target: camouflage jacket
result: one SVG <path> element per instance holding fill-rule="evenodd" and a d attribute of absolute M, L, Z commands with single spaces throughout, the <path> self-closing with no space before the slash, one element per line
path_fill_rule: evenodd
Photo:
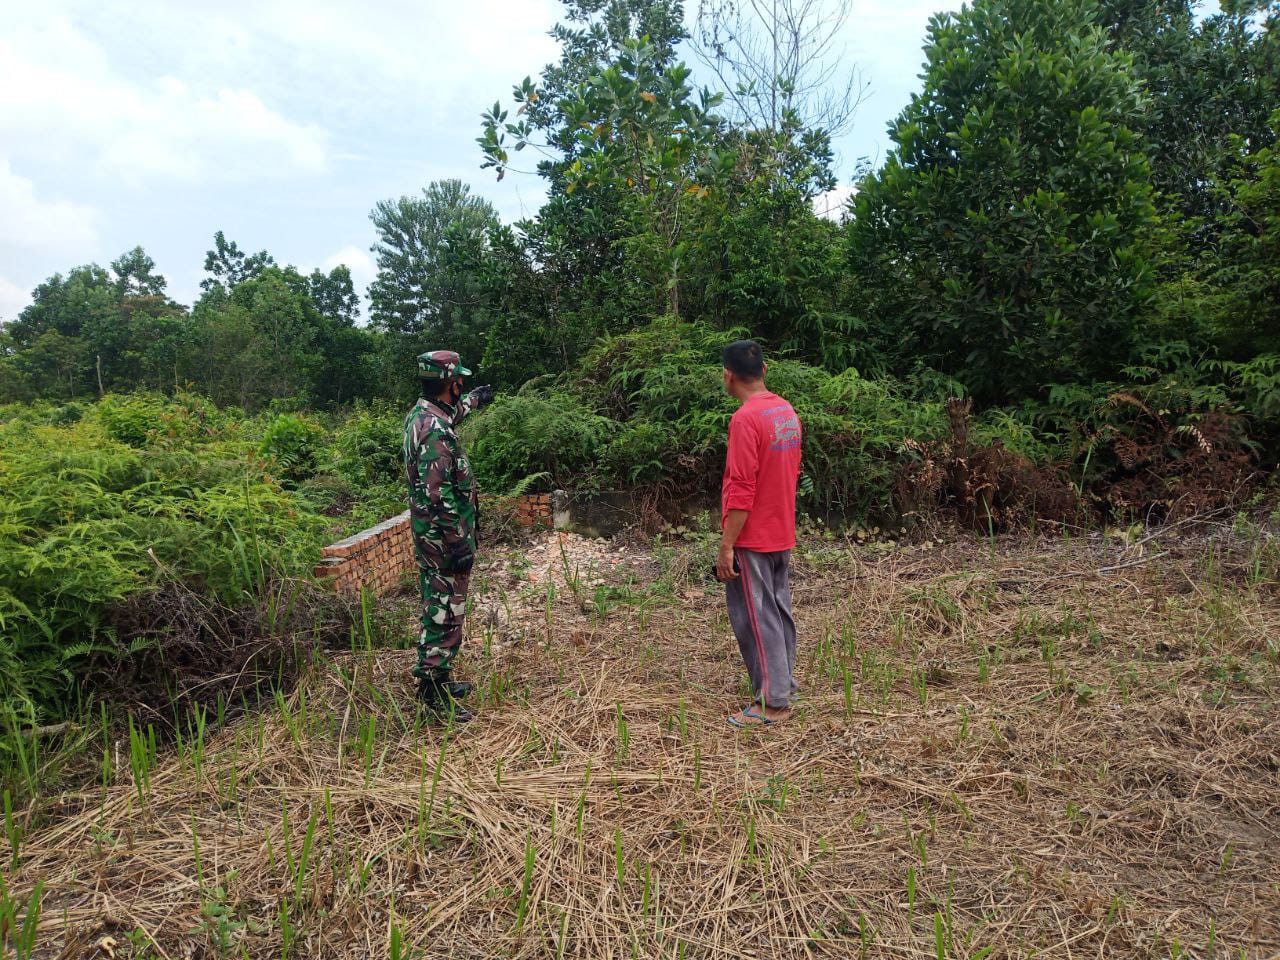
<path fill-rule="evenodd" d="M 413 533 L 424 548 L 433 548 L 446 559 L 458 553 L 475 551 L 478 514 L 478 493 L 470 467 L 456 430 L 457 425 L 475 408 L 468 395 L 455 408 L 437 401 L 420 399 L 405 419 L 403 446 Z"/>

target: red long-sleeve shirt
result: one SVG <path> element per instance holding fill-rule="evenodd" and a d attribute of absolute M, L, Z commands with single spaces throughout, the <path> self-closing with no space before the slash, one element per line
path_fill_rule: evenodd
<path fill-rule="evenodd" d="M 795 546 L 795 501 L 801 461 L 802 428 L 795 411 L 786 400 L 770 392 L 763 392 L 748 399 L 732 417 L 729 426 L 728 451 L 722 487 L 722 523 L 730 510 L 746 510 L 749 515 L 735 546 L 761 552 L 788 550 Z"/>

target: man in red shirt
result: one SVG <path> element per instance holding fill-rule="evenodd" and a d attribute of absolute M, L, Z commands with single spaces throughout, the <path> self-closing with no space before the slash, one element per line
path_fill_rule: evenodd
<path fill-rule="evenodd" d="M 726 584 L 729 617 L 756 696 L 755 701 L 728 719 L 735 727 L 768 726 L 789 715 L 791 701 L 798 688 L 793 676 L 796 656 L 796 631 L 791 609 L 789 561 L 795 542 L 795 502 L 800 469 L 802 433 L 800 421 L 790 403 L 767 389 L 764 382 L 766 367 L 760 346 L 753 341 L 737 341 L 723 350 L 724 387 L 742 403 L 730 421 L 727 458 L 722 487 L 722 539 L 716 566 L 717 577 Z"/>

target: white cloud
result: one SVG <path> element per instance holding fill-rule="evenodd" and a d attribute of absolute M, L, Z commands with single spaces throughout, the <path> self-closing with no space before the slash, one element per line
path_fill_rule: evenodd
<path fill-rule="evenodd" d="M 15 319 L 22 309 L 26 307 L 31 300 L 28 292 L 0 275 L 0 321 L 9 321 Z"/>
<path fill-rule="evenodd" d="M 441 113 L 455 96 L 479 97 L 482 106 L 486 95 L 507 97 L 511 84 L 521 78 L 505 73 L 511 63 L 527 63 L 533 56 L 535 69 L 558 55 L 558 46 L 547 31 L 563 12 L 559 0 L 472 0 L 466 3 L 389 0 L 357 6 L 341 0 L 257 0 L 246 8 L 230 12 L 236 23 L 248 26 L 253 41 L 238 49 L 246 53 L 254 41 L 262 48 L 273 47 L 286 54 L 293 69 L 319 72 L 318 80 L 329 80 L 328 93 L 341 94 L 342 89 L 374 79 L 385 93 L 387 79 L 401 84 L 401 90 L 415 97 L 414 108 L 430 115 Z M 481 78 L 492 93 L 478 91 L 475 82 Z"/>
<path fill-rule="evenodd" d="M 0 251 L 9 256 L 15 251 L 65 251 L 69 256 L 92 257 L 97 244 L 94 211 L 88 207 L 61 200 L 41 200 L 32 181 L 13 172 L 7 157 L 0 157 Z"/>
<path fill-rule="evenodd" d="M 326 133 L 314 123 L 295 123 L 266 105 L 254 91 L 240 87 L 212 85 L 197 87 L 164 73 L 136 81 L 125 76 L 111 60 L 101 44 L 63 17 L 12 30 L 0 44 L 0 134 L 16 153 L 63 163 L 87 152 L 106 172 L 138 185 L 157 175 L 181 180 L 238 179 L 321 173 L 327 168 Z"/>
<path fill-rule="evenodd" d="M 152 114 L 145 122 L 123 126 L 102 148 L 103 159 L 124 175 L 141 179 L 143 175 L 154 174 L 188 180 L 232 177 L 251 178 L 324 172 L 327 167 L 324 133 L 317 126 L 292 124 L 270 109 L 252 91 L 222 89 L 208 96 L 196 96 L 181 81 L 162 77 L 144 110 Z"/>

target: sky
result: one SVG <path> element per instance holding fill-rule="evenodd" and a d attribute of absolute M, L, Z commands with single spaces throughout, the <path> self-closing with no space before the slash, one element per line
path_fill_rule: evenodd
<path fill-rule="evenodd" d="M 228 0 L 208 5 L 170 0 L 0 0 L 0 319 L 11 320 L 29 301 L 32 288 L 54 273 L 91 261 L 106 266 L 122 252 L 142 244 L 169 281 L 169 295 L 187 304 L 197 297 L 205 253 L 219 228 L 247 251 L 263 250 L 306 271 L 347 264 L 361 293 L 375 274 L 369 211 L 378 200 L 416 193 L 433 180 L 457 177 L 488 199 L 507 222 L 535 213 L 544 194 L 538 177 L 509 174 L 501 184 L 479 166 L 480 113 L 496 100 L 509 105 L 511 86 L 559 55 L 548 33 L 562 9 L 556 0 L 363 0 Z M 919 85 L 923 40 L 931 13 L 960 6 L 958 0 L 852 0 L 852 13 L 840 39 L 846 61 L 870 86 L 849 130 L 836 144 L 844 197 L 859 156 L 879 162 L 890 147 L 886 128 Z"/>

